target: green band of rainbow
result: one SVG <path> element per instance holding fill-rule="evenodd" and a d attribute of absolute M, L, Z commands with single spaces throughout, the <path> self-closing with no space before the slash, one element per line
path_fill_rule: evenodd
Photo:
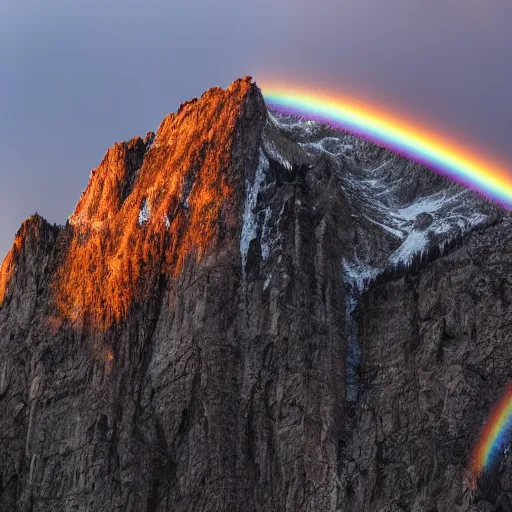
<path fill-rule="evenodd" d="M 490 162 L 482 160 L 446 140 L 428 133 L 401 119 L 397 119 L 381 111 L 357 104 L 352 100 L 345 100 L 340 97 L 330 97 L 324 94 L 280 86 L 263 84 L 263 93 L 265 100 L 269 106 L 281 112 L 314 119 L 361 136 L 430 168 L 434 171 L 491 199 L 508 209 L 512 209 L 512 173 Z"/>

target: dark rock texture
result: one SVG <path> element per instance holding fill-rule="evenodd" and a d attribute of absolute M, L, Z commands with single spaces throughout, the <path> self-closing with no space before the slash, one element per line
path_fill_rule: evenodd
<path fill-rule="evenodd" d="M 493 205 L 420 167 L 369 143 L 314 123 L 268 114 L 258 87 L 247 77 L 224 89 L 212 89 L 165 118 L 157 133 L 113 146 L 95 171 L 67 225 L 59 230 L 36 215 L 24 223 L 0 271 L 0 511 L 33 512 L 140 512 L 195 511 L 258 512 L 511 510 L 511 463 L 505 454 L 493 479 L 482 478 L 475 487 L 467 461 L 488 412 L 510 375 L 510 220 Z M 419 267 L 414 254 L 429 249 Z"/>
<path fill-rule="evenodd" d="M 511 377 L 512 345 L 511 323 L 512 311 L 512 222 L 508 219 L 471 236 L 462 248 L 434 262 L 417 276 L 408 276 L 370 289 L 361 301 L 358 318 L 362 356 L 361 394 L 346 454 L 347 460 L 342 473 L 344 510 L 357 511 L 389 510 L 398 511 L 460 511 L 473 510 L 512 511 L 512 459 L 506 451 L 490 474 L 480 480 L 480 487 L 475 489 L 468 466 L 468 458 L 481 426 Z"/>

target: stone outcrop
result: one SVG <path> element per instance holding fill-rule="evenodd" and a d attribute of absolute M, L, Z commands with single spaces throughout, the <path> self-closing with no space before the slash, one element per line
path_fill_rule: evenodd
<path fill-rule="evenodd" d="M 302 511 L 509 510 L 511 504 L 508 455 L 502 458 L 496 479 L 473 482 L 467 460 L 488 411 L 507 379 L 511 356 L 508 345 L 510 221 L 496 207 L 431 172 L 371 144 L 314 123 L 284 118 L 268 113 L 258 87 L 247 77 L 186 103 L 164 119 L 156 133 L 113 146 L 93 174 L 66 227 L 54 227 L 37 215 L 25 221 L 0 271 L 0 510 L 26 512 Z M 431 252 L 413 274 L 407 268 L 414 252 L 438 246 L 451 248 Z M 462 247 L 452 240 L 466 232 Z"/>

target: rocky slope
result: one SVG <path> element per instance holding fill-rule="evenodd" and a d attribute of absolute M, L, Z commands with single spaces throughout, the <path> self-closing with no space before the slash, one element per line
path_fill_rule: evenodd
<path fill-rule="evenodd" d="M 0 269 L 0 424 L 0 511 L 294 511 L 509 510 L 511 506 L 510 463 L 505 455 L 494 479 L 483 478 L 475 488 L 468 472 L 468 455 L 491 406 L 506 382 L 511 359 L 508 349 L 510 219 L 492 204 L 417 165 L 366 142 L 318 124 L 268 112 L 258 87 L 247 77 L 224 89 L 212 89 L 165 118 L 156 133 L 113 146 L 95 171 L 66 227 L 50 226 L 37 215 L 25 222 Z"/>

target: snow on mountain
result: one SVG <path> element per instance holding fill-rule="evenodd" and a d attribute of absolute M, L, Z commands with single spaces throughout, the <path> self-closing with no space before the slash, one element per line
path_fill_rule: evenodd
<path fill-rule="evenodd" d="M 144 225 L 149 221 L 150 217 L 150 208 L 146 197 L 144 200 L 140 208 L 140 209 L 138 217 L 138 222 L 140 226 Z"/>
<path fill-rule="evenodd" d="M 342 266 L 346 284 L 360 289 L 387 266 L 410 263 L 415 255 L 436 244 L 442 247 L 448 240 L 477 226 L 487 223 L 498 214 L 498 207 L 474 193 L 419 165 L 361 138 L 330 128 L 311 120 L 304 120 L 275 113 L 269 113 L 269 124 L 294 142 L 303 151 L 312 166 L 324 158 L 339 174 L 342 185 L 346 192 L 361 240 L 353 252 L 343 259 Z M 265 149 L 269 157 L 280 161 L 276 147 L 267 143 Z M 287 160 L 285 167 L 290 168 Z"/>
<path fill-rule="evenodd" d="M 242 231 L 240 241 L 240 250 L 242 258 L 242 268 L 245 269 L 250 242 L 256 237 L 257 231 L 257 225 L 254 210 L 256 206 L 259 191 L 268 169 L 269 163 L 264 151 L 260 150 L 259 162 L 256 171 L 253 183 L 247 181 L 246 186 L 246 198 L 244 207 Z"/>

